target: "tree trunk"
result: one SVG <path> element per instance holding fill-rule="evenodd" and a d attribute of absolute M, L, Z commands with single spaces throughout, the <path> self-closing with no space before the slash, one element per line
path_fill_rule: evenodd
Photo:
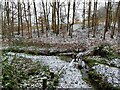
<path fill-rule="evenodd" d="M 73 15 L 72 20 L 72 24 L 70 24 L 69 37 L 70 35 L 72 39 L 73 26 L 74 24 L 75 12 L 75 1 L 77 0 L 74 0 L 73 3 Z"/>
<path fill-rule="evenodd" d="M 85 0 L 84 0 L 83 5 L 83 20 L 82 25 L 82 29 L 85 29 Z"/>
<path fill-rule="evenodd" d="M 69 23 L 69 19 L 70 9 L 70 0 L 68 2 L 68 8 L 67 21 L 67 31 L 69 31 L 69 25 L 70 27 Z"/>
<path fill-rule="evenodd" d="M 88 15 L 88 38 L 89 36 L 90 30 L 91 24 L 90 26 L 91 14 L 91 0 L 89 0 L 89 4 Z"/>
<path fill-rule="evenodd" d="M 18 0 L 18 36 L 20 33 L 20 0 Z"/>
<path fill-rule="evenodd" d="M 53 2 L 52 11 L 52 28 L 54 33 L 56 33 L 56 0 L 53 0 L 52 4 Z"/>
<path fill-rule="evenodd" d="M 118 49 L 120 49 L 120 2 L 119 0 L 118 7 L 119 5 L 118 12 L 118 37 L 117 35 L 118 39 Z"/>
<path fill-rule="evenodd" d="M 94 24 L 93 37 L 97 36 L 96 35 L 97 25 L 97 1 L 98 0 L 94 1 Z"/>
<path fill-rule="evenodd" d="M 37 19 L 38 21 L 37 16 L 36 5 L 35 0 L 33 0 L 34 7 L 34 11 L 36 20 L 36 25 L 38 36 L 39 37 L 40 37 L 39 32 L 38 23 Z"/>
<path fill-rule="evenodd" d="M 113 23 L 113 27 L 111 33 L 111 38 L 113 38 L 115 32 L 117 19 L 118 15 L 118 12 L 120 5 L 118 4 L 116 12 L 114 18 Z"/>
<path fill-rule="evenodd" d="M 29 20 L 28 18 L 29 22 L 29 31 L 30 29 L 29 34 L 29 38 L 32 38 L 32 27 L 31 18 L 30 5 L 29 0 L 28 1 L 28 16 Z"/>
<path fill-rule="evenodd" d="M 44 15 L 44 19 L 46 30 L 46 36 L 48 36 L 47 33 L 48 28 L 47 23 L 47 19 L 46 15 L 47 17 L 45 9 L 44 1 L 42 0 L 42 4 Z"/>
<path fill-rule="evenodd" d="M 105 40 L 105 35 L 108 30 L 108 24 L 109 20 L 108 22 L 109 18 L 109 15 L 108 17 L 109 13 L 109 2 L 108 2 L 106 10 L 106 17 L 105 26 L 104 33 L 103 40 Z"/>
<path fill-rule="evenodd" d="M 56 35 L 60 34 L 59 33 L 59 28 L 60 30 L 59 25 L 59 18 L 60 20 L 59 13 L 59 0 L 57 0 L 57 26 Z"/>
<path fill-rule="evenodd" d="M 14 34 L 14 5 L 12 1 L 12 20 L 11 24 L 12 32 L 12 37 Z"/>

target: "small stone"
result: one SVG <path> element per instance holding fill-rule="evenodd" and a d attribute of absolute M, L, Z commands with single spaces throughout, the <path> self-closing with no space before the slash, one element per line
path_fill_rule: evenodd
<path fill-rule="evenodd" d="M 78 81 L 76 81 L 75 84 L 78 84 Z"/>

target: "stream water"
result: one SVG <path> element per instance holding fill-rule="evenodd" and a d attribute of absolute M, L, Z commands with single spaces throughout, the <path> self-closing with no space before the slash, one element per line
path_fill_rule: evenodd
<path fill-rule="evenodd" d="M 17 53 L 9 52 L 8 55 L 15 55 L 19 57 L 21 57 L 21 56 L 26 58 L 30 58 L 34 61 L 38 60 L 39 61 L 44 65 L 49 66 L 50 70 L 57 74 L 60 72 L 62 72 L 62 74 L 59 79 L 59 84 L 58 88 L 91 88 L 89 89 L 93 88 L 90 84 L 86 83 L 83 79 L 83 76 L 87 76 L 83 68 L 83 72 L 81 74 L 81 71 L 75 67 L 74 66 L 74 60 L 70 61 L 72 62 L 67 62 L 63 60 L 62 60 L 57 56 L 40 56 L 40 55 L 38 56 L 34 55 L 30 55 L 23 53 Z M 63 70 L 61 69 L 62 67 L 63 69 Z"/>

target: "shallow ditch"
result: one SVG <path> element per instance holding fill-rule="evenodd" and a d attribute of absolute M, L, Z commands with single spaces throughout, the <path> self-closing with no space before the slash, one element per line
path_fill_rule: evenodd
<path fill-rule="evenodd" d="M 60 89 L 63 85 L 65 88 L 69 88 L 69 87 L 73 88 L 74 86 L 77 87 L 86 87 L 84 88 L 92 87 L 92 89 L 97 90 L 102 90 L 100 89 L 104 90 L 108 89 L 111 90 L 115 90 L 118 88 L 113 88 L 112 85 L 109 84 L 103 81 L 101 77 L 102 75 L 95 73 L 95 71 L 92 67 L 95 65 L 96 61 L 94 59 L 92 63 L 91 61 L 89 62 L 85 60 L 87 59 L 82 59 L 82 61 L 85 61 L 86 66 L 84 67 L 79 66 L 81 65 L 77 66 L 76 67 L 76 62 L 73 62 L 73 66 L 72 67 L 68 67 L 68 66 L 72 60 L 73 60 L 76 53 L 72 53 L 72 54 L 68 52 L 66 53 L 68 53 L 67 55 L 64 51 L 64 53 L 59 55 L 53 54 L 52 53 L 52 57 L 49 53 L 49 55 L 45 54 L 42 54 L 42 56 L 38 55 L 39 54 L 41 53 L 33 53 L 35 54 L 28 52 L 30 51 L 23 51 L 25 55 L 25 52 L 29 57 L 27 58 L 30 58 L 35 55 L 34 59 L 37 58 L 35 59 L 39 58 L 43 58 L 42 59 L 43 64 L 48 65 L 52 70 L 52 71 L 56 72 L 56 73 L 60 71 L 61 68 L 65 65 L 66 65 L 66 68 L 63 70 L 67 70 L 71 72 L 71 71 L 74 72 L 74 71 L 78 73 L 71 73 L 67 72 L 68 71 L 63 72 L 65 74 L 63 75 L 62 75 L 60 83 L 61 83 L 61 85 Z M 77 81 L 69 81 L 65 81 L 64 83 L 64 79 L 67 80 L 69 80 L 69 76 L 72 77 L 74 77 L 71 75 L 75 75 L 79 74 L 80 76 L 81 77 L 75 76 L 82 79 L 79 80 L 85 84 L 81 85 L 83 84 L 78 84 L 78 81 L 76 85 L 76 82 Z M 16 53 L 17 55 L 17 51 L 19 53 L 22 51 L 9 49 L 5 51 L 7 51 L 7 52 L 11 51 Z M 110 56 L 109 58 L 109 53 L 106 53 L 106 51 L 103 52 L 107 54 L 108 54 L 108 56 L 103 56 L 103 57 L 111 59 L 114 55 L 111 58 Z M 100 61 L 98 62 L 104 64 L 109 65 L 105 63 L 107 62 L 106 61 Z M 55 63 L 52 62 L 57 61 L 58 57 L 60 61 L 59 61 Z M 94 54 L 101 54 L 102 52 L 98 53 L 98 50 L 97 53 Z M 65 75 L 69 75 L 68 76 L 67 79 L 63 77 L 67 77 Z M 68 85 L 65 86 L 66 82 Z M 111 53 L 110 51 L 110 55 L 112 55 Z M 52 61 L 49 63 L 47 62 Z M 43 59 L 46 58 L 46 60 Z M 73 83 L 74 82 L 75 82 L 75 84 Z M 34 50 L 33 52 L 35 52 Z M 66 72 L 68 73 L 66 74 L 66 73 Z"/>

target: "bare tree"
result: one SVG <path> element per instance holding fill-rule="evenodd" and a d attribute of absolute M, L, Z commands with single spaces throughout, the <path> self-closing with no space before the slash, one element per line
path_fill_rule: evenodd
<path fill-rule="evenodd" d="M 75 8 L 76 10 L 75 5 L 76 5 L 75 2 L 77 0 L 74 0 L 73 3 L 73 12 L 72 23 L 70 24 L 69 33 L 69 37 L 70 35 L 72 39 L 73 26 L 74 24 L 75 14 Z"/>
<path fill-rule="evenodd" d="M 43 12 L 44 14 L 44 18 L 46 29 L 46 36 L 49 36 L 47 34 L 48 26 L 46 14 L 45 5 L 43 0 L 42 1 Z M 46 2 L 46 4 L 47 4 L 47 3 Z"/>
<path fill-rule="evenodd" d="M 58 36 L 59 32 L 59 23 L 60 25 L 59 20 L 60 22 L 59 17 L 60 19 L 59 15 L 60 3 L 60 2 L 61 1 L 57 0 L 57 29 L 56 33 Z"/>
<path fill-rule="evenodd" d="M 12 18 L 11 23 L 12 33 L 12 37 L 14 33 L 14 2 L 13 1 L 11 2 L 12 6 L 11 9 L 12 7 Z"/>
<path fill-rule="evenodd" d="M 88 38 L 89 36 L 90 30 L 91 24 L 90 26 L 91 14 L 91 0 L 89 0 L 89 4 L 88 7 L 89 5 L 88 14 Z"/>
<path fill-rule="evenodd" d="M 27 4 L 28 2 L 28 16 L 29 26 L 28 26 L 30 31 L 29 32 L 29 38 L 32 38 L 32 27 L 31 18 L 30 5 L 29 0 L 28 0 Z"/>
<path fill-rule="evenodd" d="M 67 21 L 67 31 L 69 31 L 69 21 L 70 9 L 70 0 L 68 2 L 68 8 Z"/>
<path fill-rule="evenodd" d="M 109 20 L 108 24 L 109 30 L 111 28 L 112 18 L 112 0 L 109 0 L 109 10 L 108 14 L 109 12 L 108 16 Z"/>
<path fill-rule="evenodd" d="M 118 3 L 118 37 L 117 35 L 118 41 L 118 49 L 120 49 L 120 0 Z"/>
<path fill-rule="evenodd" d="M 84 0 L 83 5 L 83 13 L 82 18 L 83 16 L 82 28 L 83 30 L 85 27 L 85 0 Z"/>
<path fill-rule="evenodd" d="M 36 20 L 36 25 L 38 37 L 40 37 L 39 32 L 38 23 L 37 19 L 38 21 L 37 17 L 37 13 L 35 0 L 33 0 L 34 8 L 34 12 Z"/>
<path fill-rule="evenodd" d="M 93 35 L 94 38 L 96 36 L 97 24 L 97 0 L 94 0 L 94 15 L 93 13 L 94 17 L 93 15 L 94 22 L 94 26 Z"/>
<path fill-rule="evenodd" d="M 18 0 L 17 4 L 18 2 L 18 36 L 20 33 L 20 0 Z"/>
<path fill-rule="evenodd" d="M 108 30 L 108 28 L 109 22 L 108 24 L 109 20 L 109 12 L 110 2 L 108 2 L 106 9 L 106 17 L 105 26 L 103 39 L 105 39 L 105 35 Z"/>
<path fill-rule="evenodd" d="M 54 33 L 56 33 L 56 0 L 52 0 L 52 28 Z"/>
<path fill-rule="evenodd" d="M 117 19 L 118 15 L 118 11 L 120 6 L 119 7 L 119 3 L 115 12 L 115 15 L 113 21 L 113 27 L 111 31 L 111 38 L 113 38 L 115 32 Z"/>

